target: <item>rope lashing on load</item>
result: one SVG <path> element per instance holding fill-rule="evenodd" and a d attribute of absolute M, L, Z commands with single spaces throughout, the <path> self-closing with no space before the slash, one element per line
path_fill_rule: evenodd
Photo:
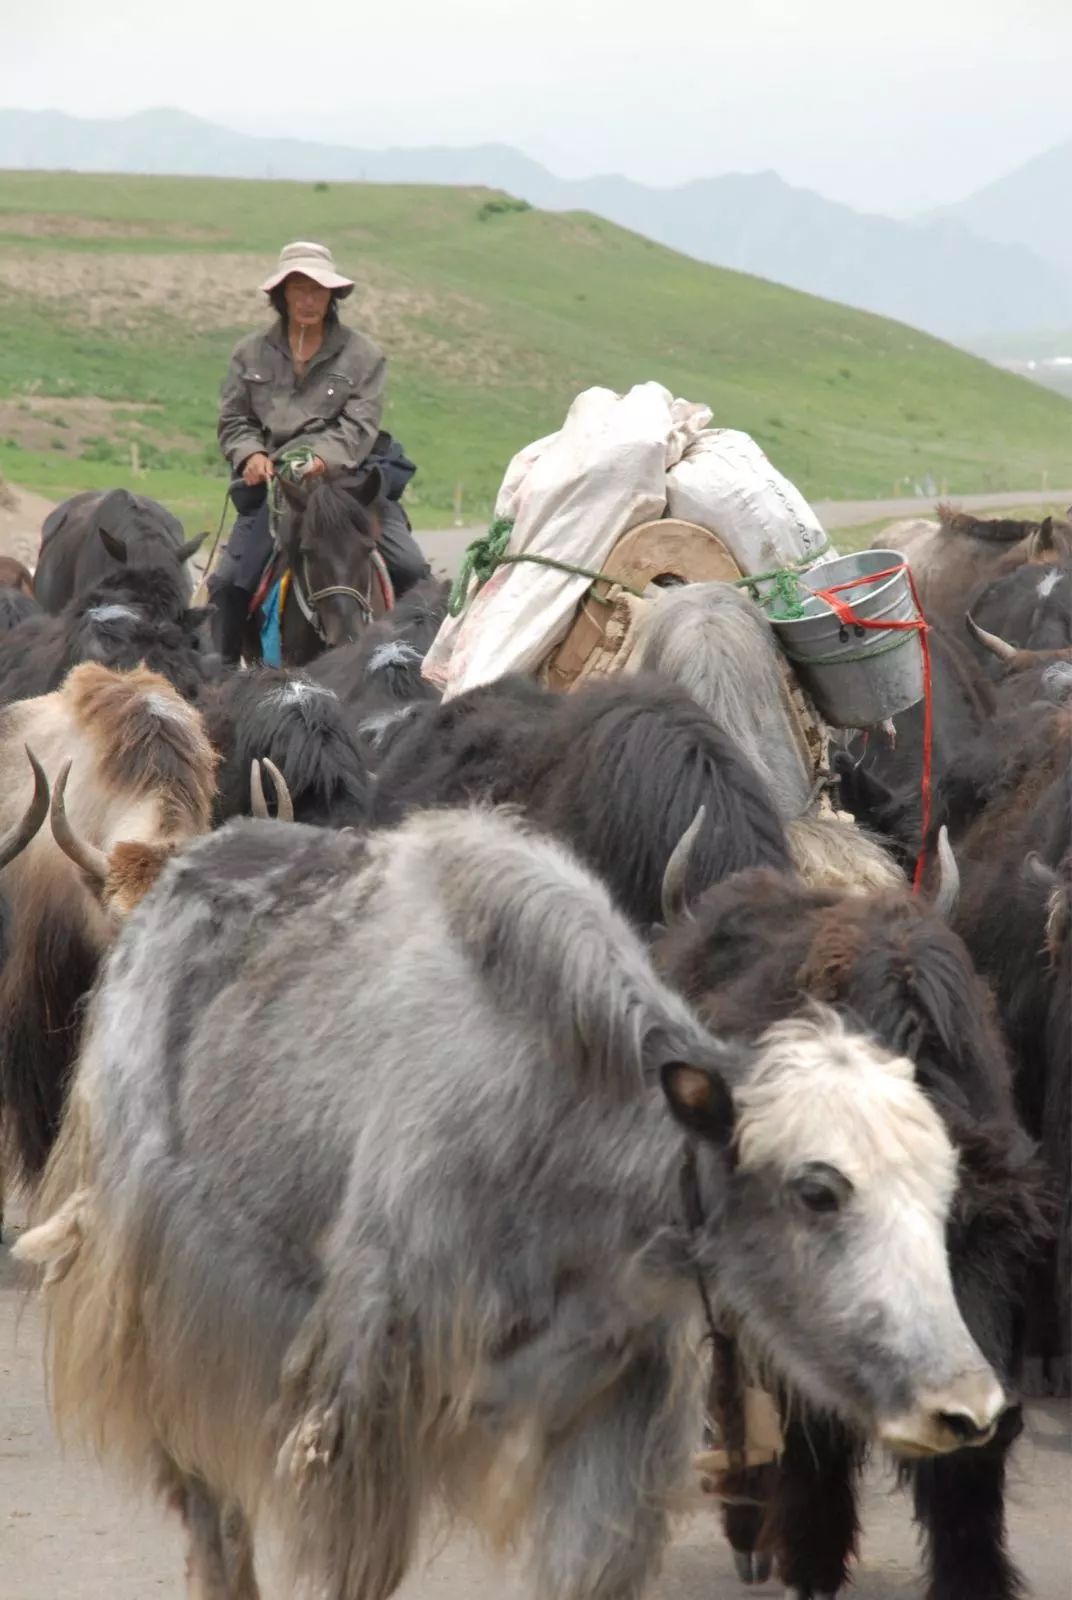
<path fill-rule="evenodd" d="M 639 598 L 644 598 L 643 593 L 612 574 L 563 561 L 553 557 L 529 552 L 508 553 L 509 541 L 514 529 L 514 520 L 506 518 L 496 518 L 486 533 L 470 543 L 465 552 L 459 572 L 450 593 L 448 608 L 450 616 L 457 617 L 464 611 L 470 599 L 474 598 L 500 567 L 527 562 L 587 579 L 591 582 L 605 582 L 625 590 Z M 589 597 L 605 605 L 611 604 L 604 596 L 594 595 Z M 470 594 L 470 582 L 475 577 L 476 585 Z"/>

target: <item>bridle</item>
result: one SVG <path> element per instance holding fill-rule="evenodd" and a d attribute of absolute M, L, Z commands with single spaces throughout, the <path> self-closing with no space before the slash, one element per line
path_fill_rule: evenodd
<path fill-rule="evenodd" d="M 364 592 L 350 586 L 340 584 L 328 585 L 314 591 L 310 585 L 307 564 L 307 551 L 300 552 L 300 571 L 293 566 L 291 570 L 291 587 L 300 611 L 322 643 L 327 644 L 325 632 L 316 609 L 318 602 L 329 597 L 342 596 L 355 600 L 361 610 L 364 624 L 370 624 L 374 619 L 372 600 L 372 585 L 374 580 L 379 579 L 386 603 L 385 610 L 393 610 L 394 598 L 393 589 L 386 565 L 379 551 L 373 549 L 370 556 L 370 572 L 368 589 Z"/>

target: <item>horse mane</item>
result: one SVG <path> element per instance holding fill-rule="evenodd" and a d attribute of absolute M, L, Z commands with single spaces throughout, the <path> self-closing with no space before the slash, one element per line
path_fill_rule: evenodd
<path fill-rule="evenodd" d="M 296 542 L 304 549 L 328 548 L 357 539 L 368 552 L 372 551 L 379 539 L 379 520 L 374 509 L 365 505 L 357 496 L 365 478 L 361 472 L 348 472 L 322 476 L 312 484 L 304 508 L 296 520 Z"/>
<path fill-rule="evenodd" d="M 999 543 L 1015 543 L 1039 531 L 1041 524 L 1036 521 L 1019 520 L 999 518 L 981 518 L 958 509 L 947 502 L 940 502 L 936 509 L 939 524 L 943 533 L 960 535 L 985 541 Z"/>

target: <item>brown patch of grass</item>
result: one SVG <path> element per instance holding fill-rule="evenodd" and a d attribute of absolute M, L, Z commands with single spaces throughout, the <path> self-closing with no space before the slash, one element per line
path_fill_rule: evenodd
<path fill-rule="evenodd" d="M 133 239 L 167 237 L 193 242 L 208 242 L 220 236 L 218 230 L 174 222 L 122 221 L 44 212 L 21 213 L 0 211 L 0 233 L 28 238 Z"/>
<path fill-rule="evenodd" d="M 13 249 L 0 258 L 0 290 L 47 306 L 64 319 L 128 334 L 159 328 L 161 317 L 199 330 L 254 328 L 267 323 L 265 299 L 259 290 L 259 257 L 241 253 L 184 253 L 180 255 L 72 252 L 52 257 Z M 491 386 L 509 377 L 511 351 L 489 337 L 478 302 L 462 294 L 448 291 L 433 293 L 365 273 L 347 304 L 347 317 L 386 349 L 390 357 L 450 379 Z"/>
<path fill-rule="evenodd" d="M 162 416 L 163 407 L 154 405 L 135 405 L 92 397 L 72 398 L 22 394 L 12 399 L 0 401 L 0 437 L 28 450 L 59 450 L 66 454 L 79 454 L 90 441 L 101 436 L 113 436 L 119 423 L 123 436 L 140 437 L 162 447 L 191 444 L 190 440 L 171 434 L 164 434 L 154 425 L 155 415 Z"/>

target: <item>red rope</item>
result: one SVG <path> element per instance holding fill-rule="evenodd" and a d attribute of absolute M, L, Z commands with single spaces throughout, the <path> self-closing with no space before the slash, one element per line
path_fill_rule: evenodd
<path fill-rule="evenodd" d="M 843 625 L 878 631 L 915 631 L 919 632 L 923 667 L 924 701 L 924 743 L 921 788 L 922 839 L 913 879 L 913 891 L 921 892 L 925 867 L 926 843 L 930 828 L 932 797 L 932 736 L 933 732 L 931 656 L 929 642 L 929 626 L 924 619 L 912 571 L 906 562 L 895 567 L 847 581 L 813 593 L 832 608 Z M 895 621 L 871 619 L 858 616 L 847 603 L 836 597 L 843 591 L 877 583 L 902 572 L 906 574 L 917 615 L 915 619 Z"/>

